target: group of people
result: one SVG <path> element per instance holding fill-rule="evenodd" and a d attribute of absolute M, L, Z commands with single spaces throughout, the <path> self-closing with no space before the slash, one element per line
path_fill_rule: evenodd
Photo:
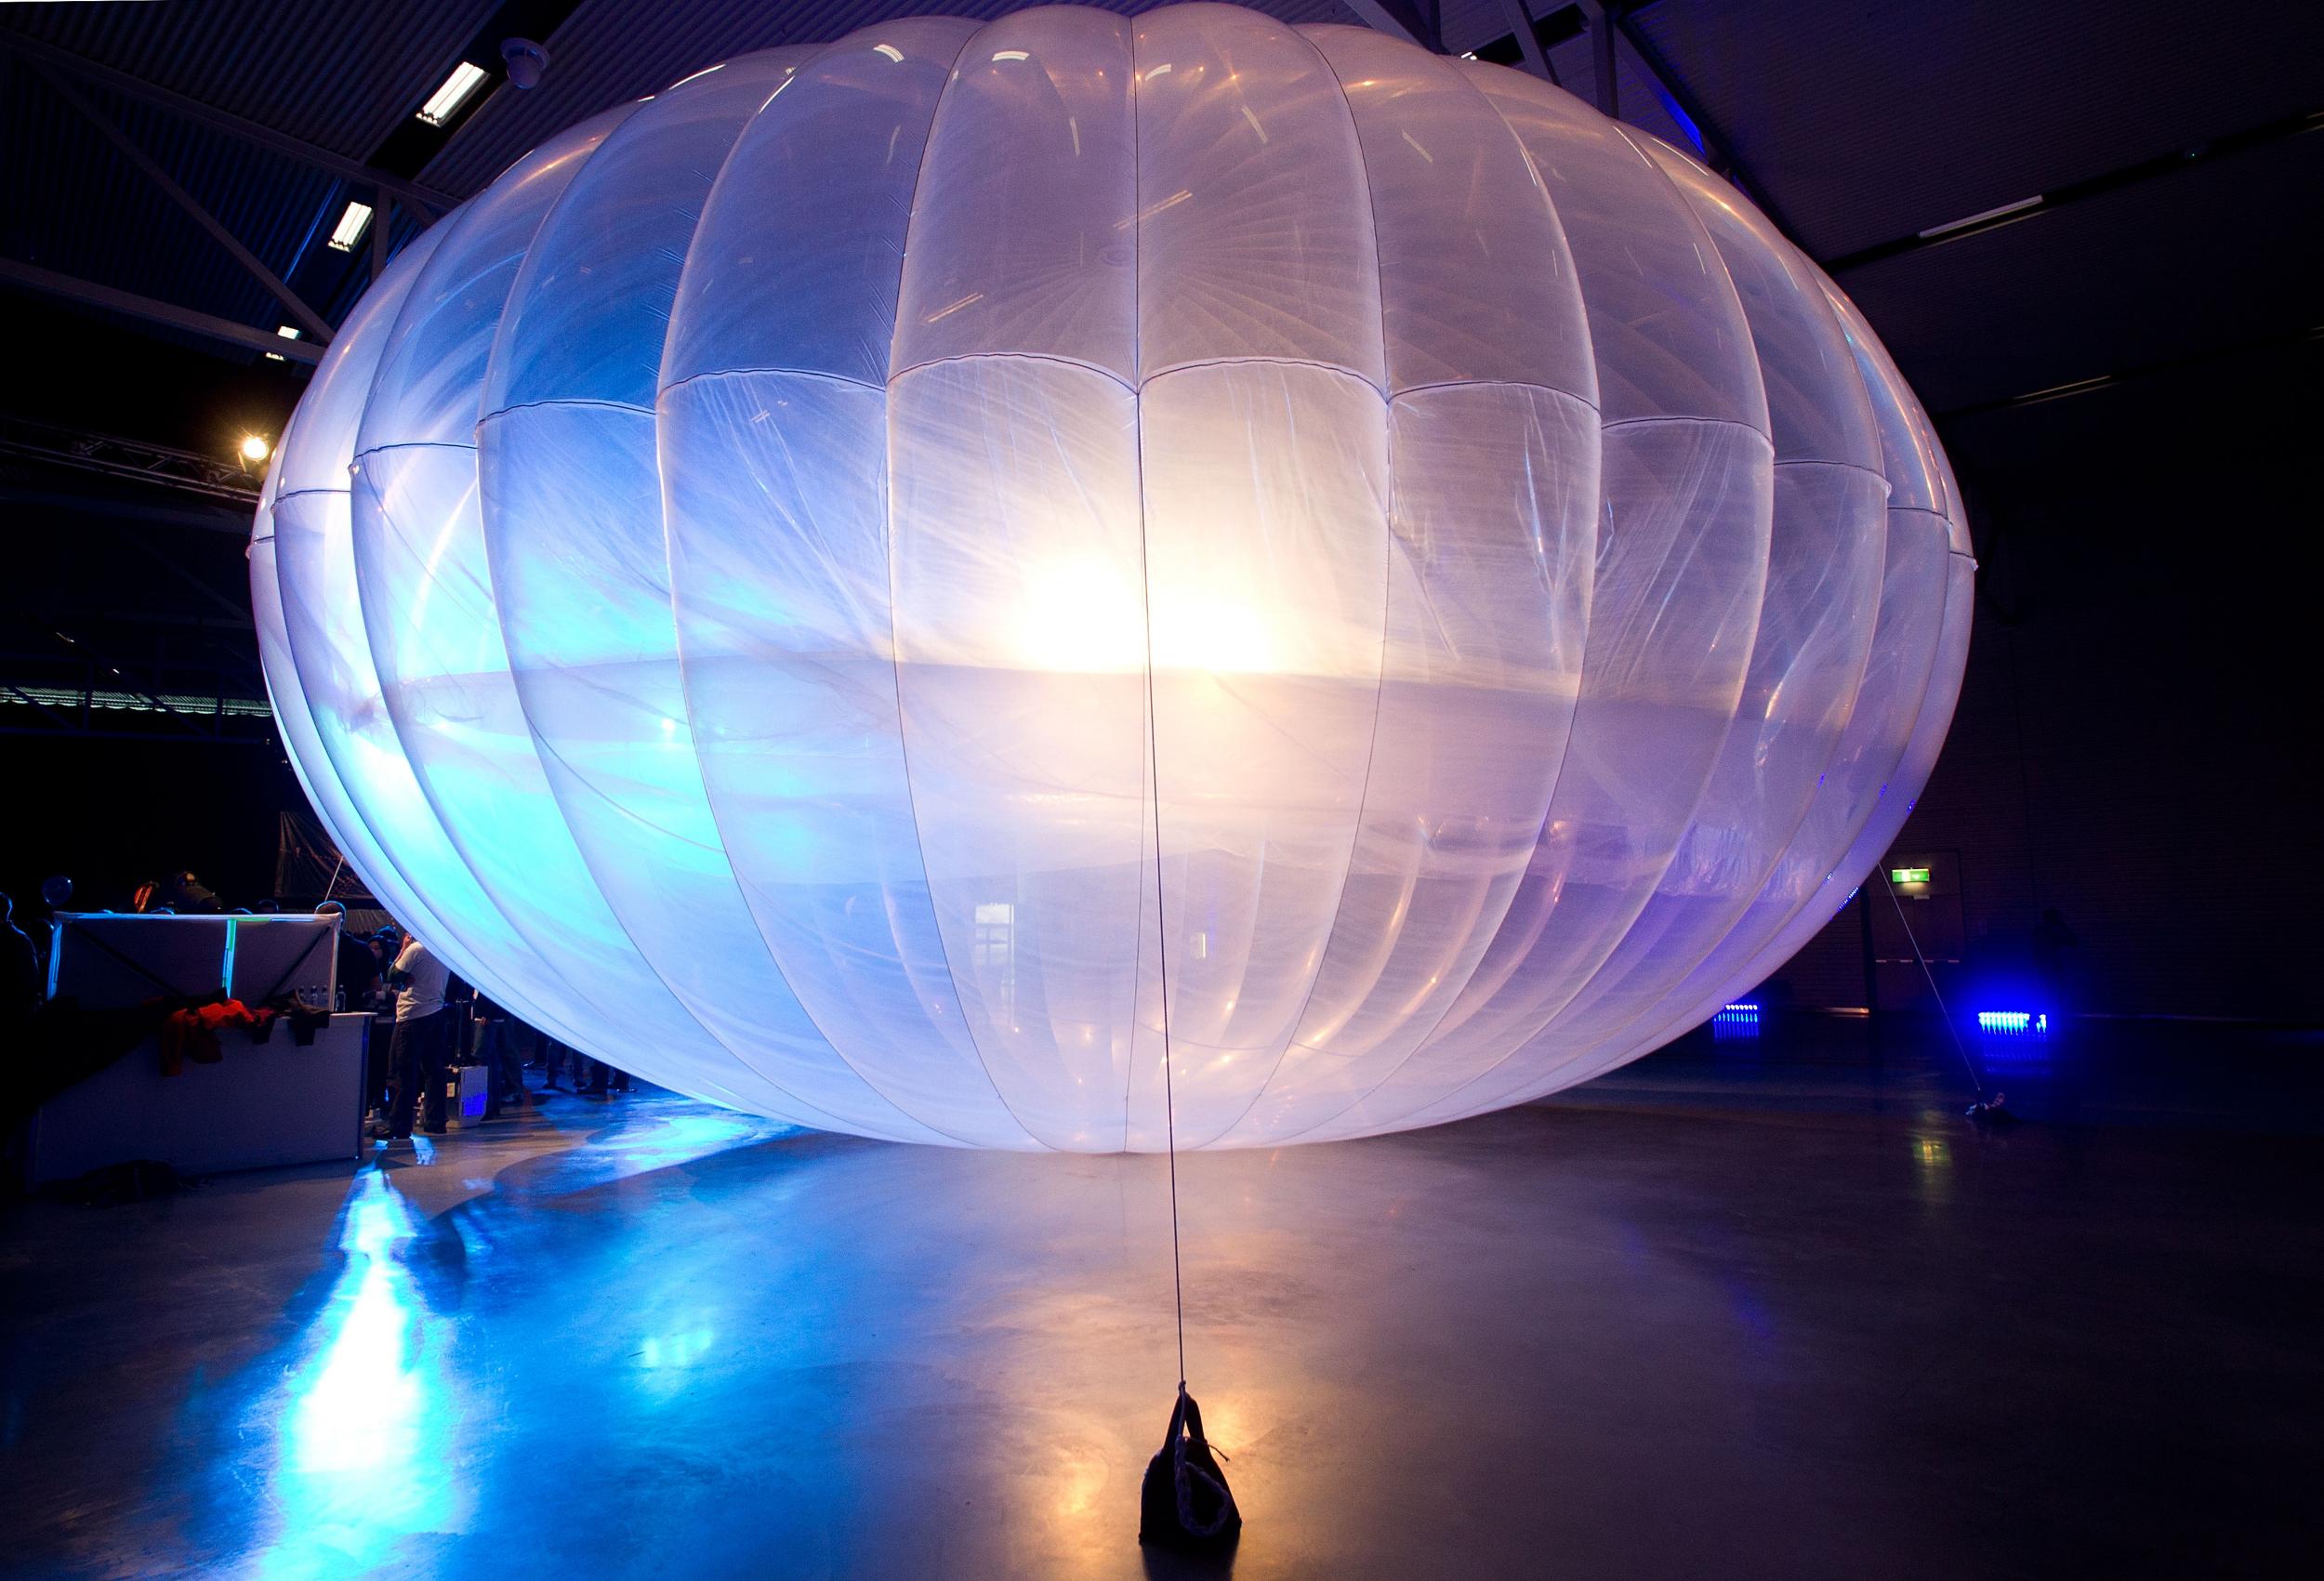
<path fill-rule="evenodd" d="M 368 936 L 342 929 L 338 939 L 338 994 L 342 1009 L 371 1009 L 393 1017 L 384 1059 L 375 1061 L 369 1085 L 375 1111 L 371 1136 L 390 1142 L 409 1140 L 415 1128 L 431 1136 L 445 1131 L 449 1069 L 455 1062 L 480 1065 L 489 1071 L 488 1119 L 508 1107 L 537 1100 L 524 1084 L 523 1070 L 536 1067 L 542 1074 L 542 1092 L 560 1091 L 559 1075 L 565 1074 L 576 1094 L 605 1096 L 632 1090 L 628 1074 L 535 1031 L 457 979 L 424 942 L 390 925 Z M 317 915 L 344 917 L 344 907 L 328 900 L 317 907 Z"/>
<path fill-rule="evenodd" d="M 371 1013 L 390 1022 L 385 1038 L 375 1035 L 366 1077 L 369 1127 L 376 1140 L 406 1140 L 416 1129 L 438 1135 L 446 1128 L 447 1088 L 453 1065 L 482 1065 L 491 1074 L 486 1118 L 538 1099 L 525 1085 L 525 1070 L 540 1072 L 540 1091 L 606 1097 L 633 1089 L 628 1074 L 534 1029 L 460 981 L 424 942 L 390 922 L 366 934 L 348 928 L 345 905 L 327 899 L 314 908 L 316 916 L 337 921 L 335 1009 Z M 41 948 L 15 921 L 11 897 L 0 893 L 0 1034 L 11 1034 L 38 1012 L 45 996 L 46 968 Z M 226 909 L 191 872 L 180 870 L 165 882 L 139 885 L 131 909 L 145 914 L 218 915 Z M 70 883 L 52 878 L 51 909 L 60 909 L 72 892 Z M 250 915 L 279 914 L 279 903 L 262 901 Z"/>

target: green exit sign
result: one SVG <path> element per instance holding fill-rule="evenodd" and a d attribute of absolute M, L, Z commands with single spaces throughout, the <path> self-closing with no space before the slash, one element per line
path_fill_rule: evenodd
<path fill-rule="evenodd" d="M 1899 885 L 1913 884 L 1927 884 L 1931 878 L 1931 870 L 1925 866 L 1894 868 L 1889 871 L 1892 883 Z"/>

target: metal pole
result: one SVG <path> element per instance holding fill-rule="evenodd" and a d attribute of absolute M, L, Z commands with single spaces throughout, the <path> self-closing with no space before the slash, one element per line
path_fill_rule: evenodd
<path fill-rule="evenodd" d="M 1871 1055 L 1877 1066 L 1882 1053 L 1878 996 L 1877 965 L 1868 893 L 1863 885 L 1858 889 L 1862 983 L 1868 1020 L 1868 1032 Z M 1871 880 L 1868 875 L 1866 885 Z"/>
<path fill-rule="evenodd" d="M 376 211 L 372 219 L 369 267 L 369 277 L 375 283 L 386 269 L 389 261 L 390 222 L 392 211 L 390 194 L 382 188 L 375 188 Z"/>

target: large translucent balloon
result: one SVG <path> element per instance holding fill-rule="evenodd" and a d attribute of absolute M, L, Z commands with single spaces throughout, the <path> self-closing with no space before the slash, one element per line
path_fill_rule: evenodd
<path fill-rule="evenodd" d="M 1163 1146 L 1165 1026 L 1180 1146 L 1270 1145 L 1426 1125 L 1548 1092 L 1659 1045 L 1769 971 L 1827 919 L 1892 837 L 1942 742 L 1964 658 L 1972 573 L 1959 507 L 1926 418 L 1853 308 L 1728 185 L 1549 85 L 1347 27 L 1293 28 L 1235 7 L 1195 4 L 1126 20 L 1086 8 L 901 22 L 730 62 L 556 138 L 403 252 L 336 339 L 279 453 L 251 554 L 263 657 L 286 743 L 318 810 L 376 892 L 486 991 L 562 1038 L 668 1086 L 812 1126 L 918 1141 L 1101 1151 Z"/>

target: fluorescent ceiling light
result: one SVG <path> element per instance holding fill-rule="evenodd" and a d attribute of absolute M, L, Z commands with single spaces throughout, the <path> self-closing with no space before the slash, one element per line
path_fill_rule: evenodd
<path fill-rule="evenodd" d="M 1928 240 L 2034 208 L 2044 202 L 2043 194 L 2035 195 L 1920 231 L 1917 234 L 1919 239 Z"/>
<path fill-rule="evenodd" d="M 298 328 L 288 325 L 279 325 L 276 333 L 279 337 L 293 340 L 300 338 L 302 333 Z"/>
<path fill-rule="evenodd" d="M 350 251 L 363 235 L 374 212 L 368 204 L 350 201 L 328 241 L 329 247 L 342 252 Z"/>
<path fill-rule="evenodd" d="M 431 125 L 442 127 L 487 79 L 486 72 L 463 59 L 443 83 L 417 112 L 417 118 Z"/>

